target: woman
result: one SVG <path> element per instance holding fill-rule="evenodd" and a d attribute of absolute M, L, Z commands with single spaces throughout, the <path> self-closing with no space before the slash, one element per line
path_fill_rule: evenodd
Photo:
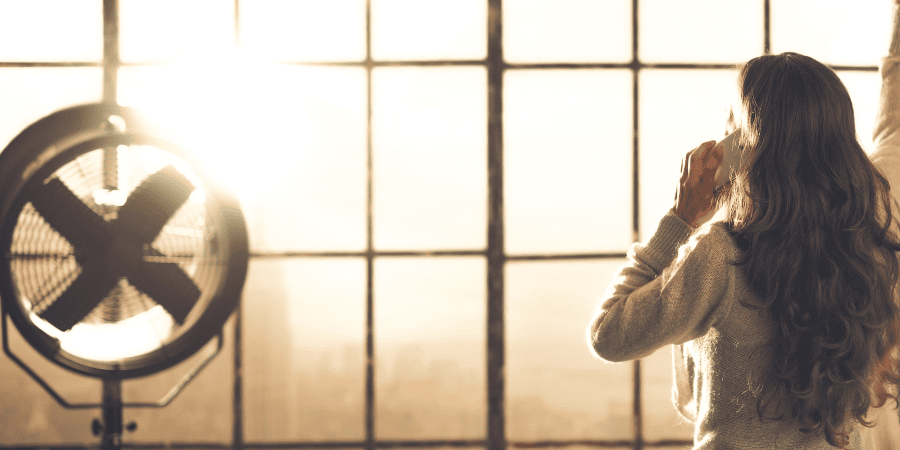
<path fill-rule="evenodd" d="M 832 70 L 810 58 L 793 53 L 757 57 L 742 66 L 738 80 L 742 106 L 736 114 L 743 148 L 742 164 L 729 185 L 714 193 L 714 174 L 722 158 L 722 148 L 709 141 L 686 155 L 674 205 L 646 245 L 635 244 L 629 253 L 629 261 L 607 293 L 589 327 L 589 341 L 598 356 L 612 362 L 644 357 L 666 344 L 673 344 L 673 400 L 681 415 L 695 423 L 694 449 L 755 449 L 900 448 L 897 387 L 900 383 L 898 281 L 900 270 L 896 252 L 900 250 L 889 183 L 856 141 L 853 109 L 845 87 Z M 895 19 L 894 42 L 881 70 L 884 78 L 873 160 L 900 179 L 900 80 L 900 56 Z M 700 222 L 717 205 L 722 206 L 716 220 L 704 225 Z"/>

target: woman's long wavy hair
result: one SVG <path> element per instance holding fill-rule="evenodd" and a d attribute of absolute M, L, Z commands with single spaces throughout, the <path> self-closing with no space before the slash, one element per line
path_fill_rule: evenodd
<path fill-rule="evenodd" d="M 811 58 L 794 53 L 756 57 L 741 67 L 738 78 L 742 111 L 738 114 L 744 149 L 743 163 L 725 197 L 729 211 L 727 224 L 744 256 L 737 262 L 763 303 L 747 305 L 772 314 L 776 333 L 770 344 L 772 359 L 757 397 L 757 411 L 761 420 L 788 420 L 798 424 L 803 433 L 822 433 L 830 445 L 846 446 L 853 421 L 872 427 L 864 418 L 870 407 L 881 407 L 889 399 L 899 403 L 895 387 L 900 384 L 900 364 L 892 350 L 898 345 L 900 310 L 895 302 L 900 244 L 893 228 L 890 185 L 857 142 L 851 98 L 835 72 Z"/>

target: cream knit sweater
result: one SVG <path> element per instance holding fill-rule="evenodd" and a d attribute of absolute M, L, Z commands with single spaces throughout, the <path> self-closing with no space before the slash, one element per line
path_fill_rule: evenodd
<path fill-rule="evenodd" d="M 822 436 L 801 433 L 796 425 L 783 422 L 763 423 L 758 419 L 753 392 L 758 390 L 763 355 L 756 351 L 773 333 L 773 322 L 770 316 L 742 306 L 742 299 L 754 303 L 758 300 L 739 267 L 731 265 L 740 252 L 721 222 L 711 222 L 694 230 L 670 211 L 661 220 L 655 233 L 646 244 L 634 244 L 628 252 L 628 260 L 598 306 L 588 331 L 591 347 L 602 359 L 615 362 L 641 358 L 666 345 L 672 344 L 673 368 L 673 402 L 682 416 L 694 423 L 694 449 L 833 449 Z M 883 85 L 875 131 L 875 151 L 871 157 L 896 188 L 891 193 L 900 200 L 900 146 L 900 26 L 900 11 L 894 7 L 895 27 L 889 55 L 882 62 Z M 878 422 L 874 429 L 853 424 L 850 449 L 900 449 L 900 416 L 891 402 L 884 407 L 871 410 L 867 418 Z"/>

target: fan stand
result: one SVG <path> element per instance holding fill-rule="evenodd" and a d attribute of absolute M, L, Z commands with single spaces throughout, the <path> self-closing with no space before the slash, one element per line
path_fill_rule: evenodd
<path fill-rule="evenodd" d="M 102 422 L 96 418 L 92 423 L 92 430 L 95 436 L 102 433 L 101 446 L 101 450 L 119 450 L 122 444 L 121 440 L 123 432 L 123 408 L 121 392 L 121 380 L 117 379 L 104 378 L 102 382 Z M 129 431 L 136 429 L 136 424 L 132 421 L 129 425 Z"/>
<path fill-rule="evenodd" d="M 63 397 L 27 364 L 12 352 L 9 344 L 8 331 L 8 314 L 5 308 L 1 308 L 0 318 L 2 322 L 2 340 L 4 353 L 20 367 L 52 397 L 62 406 L 67 409 L 83 409 L 102 408 L 102 419 L 93 419 L 91 426 L 92 431 L 95 436 L 101 435 L 101 450 L 121 450 L 123 431 L 134 432 L 137 428 L 137 424 L 131 421 L 123 427 L 123 411 L 124 407 L 137 408 L 161 408 L 167 406 L 220 352 L 223 346 L 223 331 L 218 331 L 216 349 L 184 375 L 177 385 L 172 387 L 165 397 L 156 402 L 136 402 L 126 403 L 122 401 L 122 382 L 121 378 L 107 377 L 102 378 L 102 396 L 101 403 L 71 403 Z"/>
<path fill-rule="evenodd" d="M 102 382 L 102 419 L 94 419 L 92 422 L 92 431 L 95 436 L 102 434 L 100 450 L 120 450 L 122 445 L 122 439 L 123 431 L 134 432 L 137 428 L 137 424 L 132 421 L 123 427 L 123 412 L 124 406 L 121 393 L 122 379 L 104 378 Z"/>

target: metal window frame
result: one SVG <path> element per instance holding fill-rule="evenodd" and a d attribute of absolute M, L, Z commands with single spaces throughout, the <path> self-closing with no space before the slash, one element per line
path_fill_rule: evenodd
<path fill-rule="evenodd" d="M 364 258 L 366 262 L 365 399 L 365 441 L 290 442 L 245 443 L 243 431 L 242 347 L 242 324 L 240 306 L 235 313 L 233 363 L 233 434 L 231 443 L 171 443 L 124 444 L 122 448 L 296 449 L 319 448 L 382 448 L 485 447 L 491 450 L 501 450 L 507 448 L 548 448 L 582 446 L 601 448 L 630 447 L 635 449 L 691 446 L 693 441 L 676 439 L 644 441 L 641 403 L 641 360 L 633 361 L 632 421 L 635 435 L 632 440 L 561 440 L 509 441 L 505 429 L 505 266 L 507 262 L 527 261 L 625 258 L 625 252 L 591 253 L 507 254 L 505 248 L 503 202 L 503 78 L 508 69 L 628 69 L 632 71 L 633 106 L 632 181 L 632 229 L 634 241 L 639 237 L 639 119 L 640 71 L 646 69 L 734 69 L 734 64 L 657 64 L 640 62 L 638 55 L 638 0 L 632 0 L 632 60 L 625 63 L 508 63 L 503 60 L 502 25 L 502 0 L 487 0 L 487 57 L 482 60 L 374 61 L 371 55 L 371 0 L 365 0 L 365 59 L 359 62 L 285 63 L 310 66 L 365 67 L 367 88 L 366 167 L 366 246 L 364 251 L 270 252 L 252 252 L 251 258 Z M 488 199 L 487 248 L 474 250 L 381 251 L 374 249 L 373 235 L 372 182 L 373 163 L 372 132 L 372 72 L 374 68 L 392 66 L 428 67 L 441 66 L 481 66 L 487 70 L 488 143 L 487 154 L 487 195 Z M 474 440 L 380 440 L 375 435 L 375 375 L 373 279 L 375 257 L 461 257 L 482 256 L 487 260 L 487 340 L 487 397 L 486 438 Z M 117 74 L 120 67 L 143 64 L 121 63 L 119 56 L 118 0 L 103 0 L 104 53 L 102 62 L 0 62 L 0 67 L 103 67 L 103 101 L 116 102 Z M 764 53 L 769 55 L 771 46 L 770 19 L 770 0 L 763 0 Z M 235 40 L 240 38 L 240 0 L 234 0 Z M 877 66 L 831 66 L 834 70 L 857 71 L 878 71 Z M 91 448 L 67 445 L 52 448 Z M 45 444 L 31 448 L 48 448 Z"/>

